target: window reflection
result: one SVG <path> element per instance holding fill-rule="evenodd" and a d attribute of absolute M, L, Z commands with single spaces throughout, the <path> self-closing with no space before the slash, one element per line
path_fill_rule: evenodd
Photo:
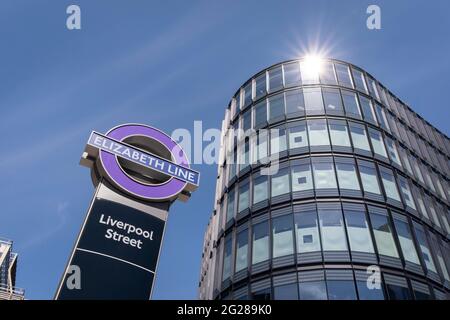
<path fill-rule="evenodd" d="M 367 93 L 367 87 L 364 75 L 362 72 L 353 68 L 352 67 L 353 78 L 355 82 L 355 85 L 356 89 L 365 93 Z"/>
<path fill-rule="evenodd" d="M 268 183 L 267 176 L 265 175 L 261 175 L 254 180 L 253 189 L 253 204 L 255 204 L 265 200 L 268 198 Z"/>
<path fill-rule="evenodd" d="M 306 131 L 306 126 L 304 122 L 300 123 L 294 127 L 292 127 L 288 129 L 289 139 L 289 149 L 292 149 L 306 147 L 308 146 L 308 139 Z"/>
<path fill-rule="evenodd" d="M 327 293 L 325 283 L 325 281 L 313 281 L 309 282 L 303 282 L 299 283 L 299 287 L 300 299 L 303 300 L 327 300 Z"/>
<path fill-rule="evenodd" d="M 297 283 L 293 283 L 291 284 L 290 284 L 279 286 L 274 287 L 274 299 L 277 300 L 298 300 L 298 294 Z"/>
<path fill-rule="evenodd" d="M 235 272 L 239 272 L 239 271 L 244 269 L 247 268 L 248 264 L 248 231 L 247 229 L 237 234 L 236 239 L 236 255 Z"/>
<path fill-rule="evenodd" d="M 379 254 L 395 258 L 399 258 L 398 252 L 396 247 L 392 233 L 392 229 L 388 218 L 386 215 L 374 213 L 370 213 L 370 217 L 374 234 L 375 240 Z"/>
<path fill-rule="evenodd" d="M 337 188 L 337 185 L 335 176 L 334 167 L 332 162 L 313 162 L 314 180 L 315 188 L 318 189 Z"/>
<path fill-rule="evenodd" d="M 385 147 L 383 141 L 382 137 L 381 132 L 378 131 L 370 128 L 369 133 L 374 153 L 386 158 L 387 158 L 387 155 Z"/>
<path fill-rule="evenodd" d="M 361 117 L 361 114 L 358 101 L 356 94 L 350 91 L 344 90 L 342 90 L 342 96 L 344 103 L 345 110 L 347 115 L 359 118 Z"/>
<path fill-rule="evenodd" d="M 290 192 L 289 173 L 288 168 L 282 168 L 284 169 L 279 169 L 277 174 L 273 175 L 272 174 L 271 191 L 271 196 L 274 197 L 284 194 L 288 193 Z"/>
<path fill-rule="evenodd" d="M 264 126 L 266 124 L 267 120 L 267 110 L 266 101 L 264 100 L 260 102 L 254 107 L 255 111 L 255 128 L 259 128 Z"/>
<path fill-rule="evenodd" d="M 224 256 L 222 274 L 222 281 L 224 281 L 230 278 L 231 274 L 231 265 L 232 245 L 232 241 L 231 234 L 227 234 L 229 235 L 225 238 L 224 252 Z"/>
<path fill-rule="evenodd" d="M 340 93 L 338 89 L 334 89 L 326 88 L 327 89 L 323 89 L 323 96 L 327 113 L 334 114 L 339 114 L 343 113 L 343 107 Z"/>
<path fill-rule="evenodd" d="M 259 76 L 255 79 L 255 100 L 257 100 L 261 97 L 267 94 L 266 87 L 266 74 L 265 72 Z"/>
<path fill-rule="evenodd" d="M 394 223 L 399 239 L 400 246 L 405 260 L 415 264 L 420 265 L 419 258 L 414 244 L 411 232 L 409 225 L 406 221 L 401 220 L 397 218 L 394 218 Z"/>
<path fill-rule="evenodd" d="M 259 223 L 253 226 L 252 231 L 252 264 L 256 264 L 260 262 L 268 260 L 269 256 L 269 243 L 268 222 L 267 221 Z"/>
<path fill-rule="evenodd" d="M 374 164 L 364 163 L 360 163 L 359 166 L 359 170 L 363 187 L 364 191 L 367 192 L 375 194 L 381 195 L 380 187 L 379 186 L 376 171 L 373 165 Z"/>
<path fill-rule="evenodd" d="M 330 300 L 355 300 L 357 299 L 355 290 L 355 286 L 353 281 L 333 280 L 327 280 L 327 284 L 328 298 Z"/>
<path fill-rule="evenodd" d="M 331 141 L 333 146 L 351 147 L 347 126 L 345 122 L 335 121 L 329 121 L 329 126 Z"/>
<path fill-rule="evenodd" d="M 335 66 L 337 77 L 339 84 L 343 86 L 352 88 L 353 86 L 351 78 L 350 73 L 348 66 L 343 64 L 335 63 Z"/>
<path fill-rule="evenodd" d="M 370 122 L 377 123 L 374 113 L 372 103 L 369 99 L 361 95 L 358 97 L 360 97 L 361 107 L 364 115 L 364 119 Z"/>
<path fill-rule="evenodd" d="M 293 246 L 293 238 L 292 215 L 288 215 L 272 219 L 272 223 L 273 251 L 273 258 L 275 258 L 287 255 L 293 254 L 294 249 Z"/>
<path fill-rule="evenodd" d="M 349 123 L 349 126 L 352 140 L 354 148 L 364 150 L 370 152 L 370 147 L 368 141 L 367 134 L 365 128 L 362 126 L 357 124 Z"/>
<path fill-rule="evenodd" d="M 269 120 L 272 120 L 279 119 L 284 116 L 285 112 L 284 107 L 284 95 L 283 93 L 275 95 L 269 98 Z"/>
<path fill-rule="evenodd" d="M 319 88 L 305 88 L 304 87 L 303 92 L 305 103 L 306 113 L 309 114 L 323 114 L 324 112 L 324 107 L 322 98 L 321 89 Z"/>
<path fill-rule="evenodd" d="M 320 224 L 320 228 L 323 250 L 326 251 L 346 251 L 347 247 L 345 231 L 343 222 L 342 213 L 340 209 L 332 210 L 323 210 L 319 209 L 318 212 Z"/>
<path fill-rule="evenodd" d="M 304 100 L 303 91 L 301 90 L 290 90 L 292 91 L 288 91 L 285 93 L 286 105 L 286 113 L 288 116 L 297 114 L 300 115 L 304 115 L 305 111 L 305 104 Z"/>
<path fill-rule="evenodd" d="M 307 122 L 308 126 L 308 130 L 309 140 L 311 146 L 329 146 L 330 144 L 327 128 L 327 124 L 325 119 L 319 119 L 315 120 L 310 120 Z"/>
<path fill-rule="evenodd" d="M 374 253 L 374 250 L 368 224 L 365 213 L 364 211 L 348 210 L 344 210 L 344 214 L 346 223 L 350 246 L 351 251 L 355 252 L 359 252 Z"/>
<path fill-rule="evenodd" d="M 297 244 L 297 252 L 300 253 L 314 252 L 321 251 L 321 247 L 319 233 L 317 218 L 317 214 L 315 210 L 310 210 L 312 211 L 307 211 L 295 213 L 294 217 L 295 219 L 296 232 Z"/>
<path fill-rule="evenodd" d="M 311 190 L 313 189 L 312 175 L 311 170 L 311 165 L 309 164 L 304 164 L 302 165 L 296 165 L 291 167 L 292 185 L 292 192 Z"/>
<path fill-rule="evenodd" d="M 386 168 L 382 168 L 384 169 L 380 170 L 381 179 L 383 183 L 384 189 L 387 197 L 394 200 L 401 202 L 400 196 L 396 185 L 395 179 L 391 170 Z"/>
<path fill-rule="evenodd" d="M 342 163 L 338 161 L 336 161 L 336 167 L 339 185 L 339 187 L 342 191 L 343 189 L 352 190 L 360 190 L 359 180 L 358 179 L 355 165 L 351 163 Z"/>
<path fill-rule="evenodd" d="M 288 63 L 283 65 L 284 71 L 285 86 L 296 86 L 300 84 L 300 74 L 299 63 L 297 62 L 291 62 L 293 63 Z"/>
<path fill-rule="evenodd" d="M 283 83 L 282 70 L 281 65 L 270 70 L 269 71 L 269 91 L 272 92 L 282 88 L 283 87 Z"/>
<path fill-rule="evenodd" d="M 369 289 L 366 281 L 356 281 L 357 288 L 358 292 L 359 300 L 384 300 L 384 294 L 382 289 L 380 288 L 371 288 Z"/>

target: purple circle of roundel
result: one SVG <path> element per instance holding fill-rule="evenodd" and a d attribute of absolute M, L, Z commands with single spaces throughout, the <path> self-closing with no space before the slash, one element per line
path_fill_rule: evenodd
<path fill-rule="evenodd" d="M 187 183 L 183 181 L 173 178 L 162 184 L 152 185 L 142 184 L 132 179 L 124 173 L 114 155 L 102 150 L 100 152 L 100 159 L 104 169 L 109 177 L 121 188 L 130 193 L 141 198 L 148 199 L 161 200 L 168 199 L 175 196 L 183 190 Z M 189 168 L 189 163 L 186 155 L 179 145 L 167 135 L 159 130 L 145 125 L 137 124 L 126 124 L 128 125 L 119 126 L 112 129 L 105 135 L 116 140 L 121 141 L 130 136 L 145 136 L 153 139 L 164 145 L 167 149 L 171 151 L 174 158 L 173 161 L 177 164 Z"/>

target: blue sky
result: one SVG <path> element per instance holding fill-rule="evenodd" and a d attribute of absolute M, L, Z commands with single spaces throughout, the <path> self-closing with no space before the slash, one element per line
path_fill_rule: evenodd
<path fill-rule="evenodd" d="M 0 236 L 12 239 L 19 258 L 17 286 L 25 288 L 28 299 L 48 299 L 52 298 L 93 193 L 89 170 L 77 164 L 91 129 L 103 132 L 120 123 L 139 122 L 155 126 L 170 133 L 178 127 L 192 130 L 194 120 L 202 120 L 204 128 L 219 127 L 228 101 L 240 84 L 259 70 L 277 62 L 301 56 L 308 49 L 320 48 L 327 50 L 328 56 L 348 61 L 360 66 L 372 74 L 415 110 L 443 132 L 449 134 L 449 104 L 445 96 L 450 90 L 450 41 L 448 35 L 450 28 L 450 1 L 249 1 L 189 1 L 101 0 L 44 1 L 2 0 L 0 4 L 0 137 L 0 194 L 2 206 L 0 213 Z M 171 210 L 154 293 L 154 299 L 196 299 L 203 234 L 212 209 L 216 170 L 215 166 L 195 165 L 202 174 L 201 186 L 188 203 L 175 203 Z M 379 4 L 382 14 L 382 30 L 371 31 L 366 28 L 366 9 L 369 4 Z M 66 7 L 78 3 L 82 12 L 82 30 L 70 31 L 66 29 Z"/>

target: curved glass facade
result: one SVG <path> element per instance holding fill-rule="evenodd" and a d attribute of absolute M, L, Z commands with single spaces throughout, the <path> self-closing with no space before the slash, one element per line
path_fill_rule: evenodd
<path fill-rule="evenodd" d="M 219 168 L 216 192 L 214 246 L 208 258 L 214 266 L 209 280 L 213 299 L 448 299 L 450 290 L 450 160 L 450 140 L 424 120 L 364 70 L 345 62 L 329 59 L 324 60 L 320 72 L 309 67 L 306 60 L 300 59 L 277 64 L 255 75 L 236 92 L 227 109 L 223 127 L 223 152 Z"/>

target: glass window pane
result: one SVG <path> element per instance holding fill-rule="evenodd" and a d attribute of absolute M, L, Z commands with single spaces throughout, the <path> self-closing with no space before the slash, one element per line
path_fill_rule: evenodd
<path fill-rule="evenodd" d="M 292 62 L 294 63 L 283 64 L 284 72 L 285 86 L 295 86 L 300 84 L 300 72 L 299 63 L 297 62 Z"/>
<path fill-rule="evenodd" d="M 242 119 L 242 128 L 245 134 L 247 131 L 247 130 L 251 129 L 251 109 L 249 109 L 243 114 Z"/>
<path fill-rule="evenodd" d="M 255 127 L 259 127 L 265 124 L 266 124 L 267 118 L 267 111 L 266 100 L 264 100 L 260 102 L 254 107 L 255 111 Z"/>
<path fill-rule="evenodd" d="M 369 134 L 374 152 L 379 155 L 387 158 L 387 155 L 386 150 L 384 145 L 382 136 L 380 132 L 372 129 L 370 129 L 369 132 Z"/>
<path fill-rule="evenodd" d="M 377 122 L 374 113 L 371 100 L 370 100 L 365 97 L 360 95 L 360 100 L 362 111 L 363 111 L 364 119 L 370 122 L 378 123 Z"/>
<path fill-rule="evenodd" d="M 329 126 L 331 141 L 333 146 L 338 146 L 351 147 L 351 145 L 348 131 L 347 126 L 345 122 L 333 122 L 329 121 Z"/>
<path fill-rule="evenodd" d="M 416 178 L 422 183 L 425 183 L 417 158 L 411 155 L 410 160 L 413 165 L 413 166 L 415 173 Z"/>
<path fill-rule="evenodd" d="M 304 100 L 303 91 L 301 90 L 290 90 L 285 93 L 286 97 L 286 114 L 293 114 L 300 113 L 302 116 L 305 112 L 305 104 Z"/>
<path fill-rule="evenodd" d="M 337 83 L 334 71 L 333 64 L 330 62 L 324 62 L 321 69 L 320 74 L 320 79 L 322 84 L 337 84 Z"/>
<path fill-rule="evenodd" d="M 408 288 L 391 284 L 387 284 L 387 290 L 389 298 L 389 300 L 411 300 L 412 298 Z"/>
<path fill-rule="evenodd" d="M 247 183 L 239 187 L 239 197 L 238 208 L 238 212 L 240 212 L 248 208 L 249 206 L 249 184 Z"/>
<path fill-rule="evenodd" d="M 341 98 L 340 93 L 338 89 L 330 89 L 326 88 L 328 89 L 323 89 L 323 94 L 325 105 L 326 111 L 332 113 L 338 113 L 343 112 L 343 107 Z"/>
<path fill-rule="evenodd" d="M 271 137 L 271 142 L 270 146 L 271 150 L 271 155 L 276 154 L 284 151 L 287 150 L 287 145 L 286 130 L 281 128 L 272 128 L 274 129 L 270 129 Z"/>
<path fill-rule="evenodd" d="M 320 210 L 319 208 L 318 212 L 320 224 L 320 228 L 323 250 L 326 251 L 347 251 L 347 245 L 345 231 L 343 222 L 342 213 L 340 209 L 332 210 Z"/>
<path fill-rule="evenodd" d="M 390 131 L 390 129 L 385 113 L 384 109 L 382 108 L 380 104 L 376 103 L 375 105 L 376 109 L 376 113 L 377 115 L 378 121 L 383 129 Z"/>
<path fill-rule="evenodd" d="M 245 143 L 241 143 L 238 149 L 239 151 L 239 166 L 240 170 L 244 169 L 246 167 L 250 164 L 250 145 L 249 138 L 245 138 L 247 139 L 243 142 Z"/>
<path fill-rule="evenodd" d="M 409 185 L 406 179 L 400 176 L 399 175 L 398 179 L 400 187 L 403 196 L 404 202 L 405 200 L 406 205 L 413 209 L 417 209 L 416 208 L 412 195 Z"/>
<path fill-rule="evenodd" d="M 282 93 L 276 95 L 269 98 L 269 118 L 270 120 L 284 116 L 285 111 L 284 108 L 284 94 Z"/>
<path fill-rule="evenodd" d="M 364 75 L 362 72 L 353 68 L 352 67 L 353 79 L 354 79 L 356 88 L 361 91 L 367 93 L 367 87 Z"/>
<path fill-rule="evenodd" d="M 331 300 L 357 300 L 355 288 L 354 283 L 353 281 L 344 281 L 328 280 L 327 283 L 328 299 Z"/>
<path fill-rule="evenodd" d="M 247 268 L 248 264 L 248 231 L 247 229 L 245 230 L 240 232 L 236 237 L 236 255 L 235 272 L 237 272 L 246 268 Z"/>
<path fill-rule="evenodd" d="M 290 186 L 289 179 L 289 175 L 288 168 L 284 168 L 277 171 L 279 172 L 274 175 L 272 175 L 271 192 L 271 196 L 273 197 L 284 194 L 290 192 L 289 187 Z"/>
<path fill-rule="evenodd" d="M 350 76 L 350 72 L 348 66 L 341 64 L 336 63 L 335 66 L 337 77 L 338 81 L 340 85 L 352 88 L 353 86 L 352 81 Z"/>
<path fill-rule="evenodd" d="M 260 223 L 253 226 L 252 231 L 252 264 L 255 264 L 264 261 L 268 260 L 269 256 L 269 243 L 268 222 L 266 221 L 261 223 Z"/>
<path fill-rule="evenodd" d="M 277 300 L 298 300 L 298 292 L 297 283 L 293 283 L 291 284 L 290 284 L 279 286 L 274 287 L 274 299 Z"/>
<path fill-rule="evenodd" d="M 293 254 L 294 250 L 293 243 L 293 226 L 292 215 L 287 215 L 272 219 L 273 253 L 273 258 L 275 258 L 287 255 Z"/>
<path fill-rule="evenodd" d="M 313 162 L 314 180 L 315 188 L 318 189 L 337 188 L 337 185 L 335 176 L 334 167 L 332 162 L 318 162 L 314 163 Z"/>
<path fill-rule="evenodd" d="M 240 90 L 239 92 L 235 97 L 231 105 L 231 118 L 233 119 L 236 115 L 240 108 Z"/>
<path fill-rule="evenodd" d="M 313 189 L 312 175 L 311 170 L 311 165 L 309 164 L 305 164 L 301 165 L 291 166 L 292 182 L 292 192 L 311 190 Z"/>
<path fill-rule="evenodd" d="M 420 261 L 416 250 L 412 236 L 411 230 L 407 222 L 394 218 L 394 223 L 399 239 L 400 247 L 402 251 L 404 259 L 412 263 L 420 265 Z"/>
<path fill-rule="evenodd" d="M 378 249 L 378 254 L 392 257 L 399 258 L 398 252 L 396 247 L 392 233 L 392 229 L 389 220 L 387 216 L 381 214 L 371 213 L 370 216 L 376 244 Z"/>
<path fill-rule="evenodd" d="M 289 139 L 289 148 L 292 149 L 296 148 L 307 147 L 308 145 L 308 140 L 306 130 L 306 126 L 304 122 L 288 129 Z"/>
<path fill-rule="evenodd" d="M 294 219 L 295 218 L 296 233 L 297 241 L 297 252 L 299 253 L 316 252 L 321 251 L 321 247 L 319 233 L 317 218 L 317 214 L 315 210 L 309 211 L 295 213 Z"/>
<path fill-rule="evenodd" d="M 314 281 L 310 282 L 303 282 L 299 283 L 299 287 L 300 299 L 303 300 L 327 300 L 327 293 L 325 283 L 325 281 Z"/>
<path fill-rule="evenodd" d="M 262 131 L 258 131 L 258 132 L 254 139 L 256 140 L 255 145 L 253 149 L 253 153 L 252 160 L 253 158 L 253 163 L 256 163 L 256 161 L 260 160 L 268 156 L 268 131 L 266 130 L 260 130 Z"/>
<path fill-rule="evenodd" d="M 362 126 L 357 125 L 353 124 L 350 123 L 349 126 L 352 140 L 353 144 L 353 147 L 356 148 L 368 151 L 370 152 L 370 147 L 368 141 L 367 134 L 365 128 Z"/>
<path fill-rule="evenodd" d="M 271 300 L 271 288 L 267 288 L 265 289 L 259 290 L 252 293 L 252 300 Z"/>
<path fill-rule="evenodd" d="M 391 160 L 401 167 L 402 167 L 402 163 L 401 165 L 399 154 L 398 155 L 397 149 L 393 140 L 388 137 L 386 137 L 385 141 L 387 146 L 388 152 Z"/>
<path fill-rule="evenodd" d="M 356 190 L 360 191 L 360 187 L 356 171 L 356 168 L 354 164 L 348 163 L 342 163 L 336 162 L 336 167 L 339 185 L 339 188 L 342 189 Z"/>
<path fill-rule="evenodd" d="M 257 100 L 261 97 L 265 95 L 266 95 L 267 91 L 266 90 L 266 76 L 265 72 L 259 76 L 255 79 L 255 100 Z"/>
<path fill-rule="evenodd" d="M 360 164 L 359 167 L 360 174 L 364 192 L 370 192 L 376 194 L 381 195 L 381 191 L 379 186 L 375 168 L 371 166 L 368 166 L 364 164 Z"/>
<path fill-rule="evenodd" d="M 377 88 L 375 81 L 371 78 L 368 79 L 369 85 L 369 90 L 371 94 L 372 97 L 378 100 L 380 100 Z"/>
<path fill-rule="evenodd" d="M 251 104 L 252 100 L 252 81 L 251 81 L 247 83 L 243 89 L 244 93 L 243 92 L 244 100 L 244 106 L 247 106 Z"/>
<path fill-rule="evenodd" d="M 269 71 L 269 90 L 272 92 L 283 87 L 283 83 L 282 70 L 281 66 L 279 66 L 270 70 Z"/>
<path fill-rule="evenodd" d="M 229 193 L 228 195 L 227 210 L 226 218 L 226 222 L 230 221 L 234 216 L 234 198 L 235 192 L 233 188 Z"/>
<path fill-rule="evenodd" d="M 401 201 L 401 200 L 397 187 L 392 171 L 386 168 L 382 169 L 384 170 L 380 170 L 381 177 L 386 195 L 387 197 L 397 201 Z"/>
<path fill-rule="evenodd" d="M 350 91 L 344 90 L 342 90 L 342 96 L 346 113 L 348 115 L 359 116 L 360 118 L 361 114 L 358 101 L 356 94 Z"/>
<path fill-rule="evenodd" d="M 382 289 L 380 287 L 379 289 L 375 288 L 368 288 L 367 282 L 363 281 L 356 281 L 359 299 L 360 300 L 384 300 L 384 294 Z"/>
<path fill-rule="evenodd" d="M 307 114 L 323 114 L 324 112 L 324 107 L 322 98 L 321 89 L 319 88 L 305 88 L 304 90 L 303 88 L 303 93 L 305 102 L 305 106 Z"/>
<path fill-rule="evenodd" d="M 318 68 L 311 63 L 308 63 L 308 61 L 302 61 L 301 60 L 300 65 L 302 84 L 318 84 L 319 82 L 319 72 Z"/>
<path fill-rule="evenodd" d="M 374 253 L 374 250 L 368 224 L 365 213 L 364 211 L 344 210 L 344 214 L 346 223 L 350 246 L 351 251 L 355 252 L 359 252 Z"/>
<path fill-rule="evenodd" d="M 325 119 L 318 119 L 316 120 L 310 120 L 307 122 L 308 126 L 309 141 L 311 146 L 329 146 L 330 144 L 327 128 L 327 124 Z"/>
<path fill-rule="evenodd" d="M 427 211 L 427 209 L 424 202 L 423 197 L 420 191 L 416 189 L 417 190 L 416 194 L 416 198 L 419 208 L 420 212 L 426 219 L 430 219 L 429 215 Z"/>
<path fill-rule="evenodd" d="M 437 273 L 437 272 L 433 258 L 430 248 L 430 246 L 425 234 L 423 227 L 415 223 L 414 224 L 414 229 L 417 241 L 418 241 L 422 258 L 425 263 L 426 269 L 434 272 Z"/>
<path fill-rule="evenodd" d="M 268 183 L 267 176 L 260 176 L 254 180 L 253 191 L 253 204 L 266 200 L 268 197 Z"/>
<path fill-rule="evenodd" d="M 232 245 L 232 241 L 231 234 L 229 234 L 225 239 L 224 252 L 224 256 L 222 274 L 222 281 L 224 281 L 230 278 L 231 274 L 231 265 Z"/>

